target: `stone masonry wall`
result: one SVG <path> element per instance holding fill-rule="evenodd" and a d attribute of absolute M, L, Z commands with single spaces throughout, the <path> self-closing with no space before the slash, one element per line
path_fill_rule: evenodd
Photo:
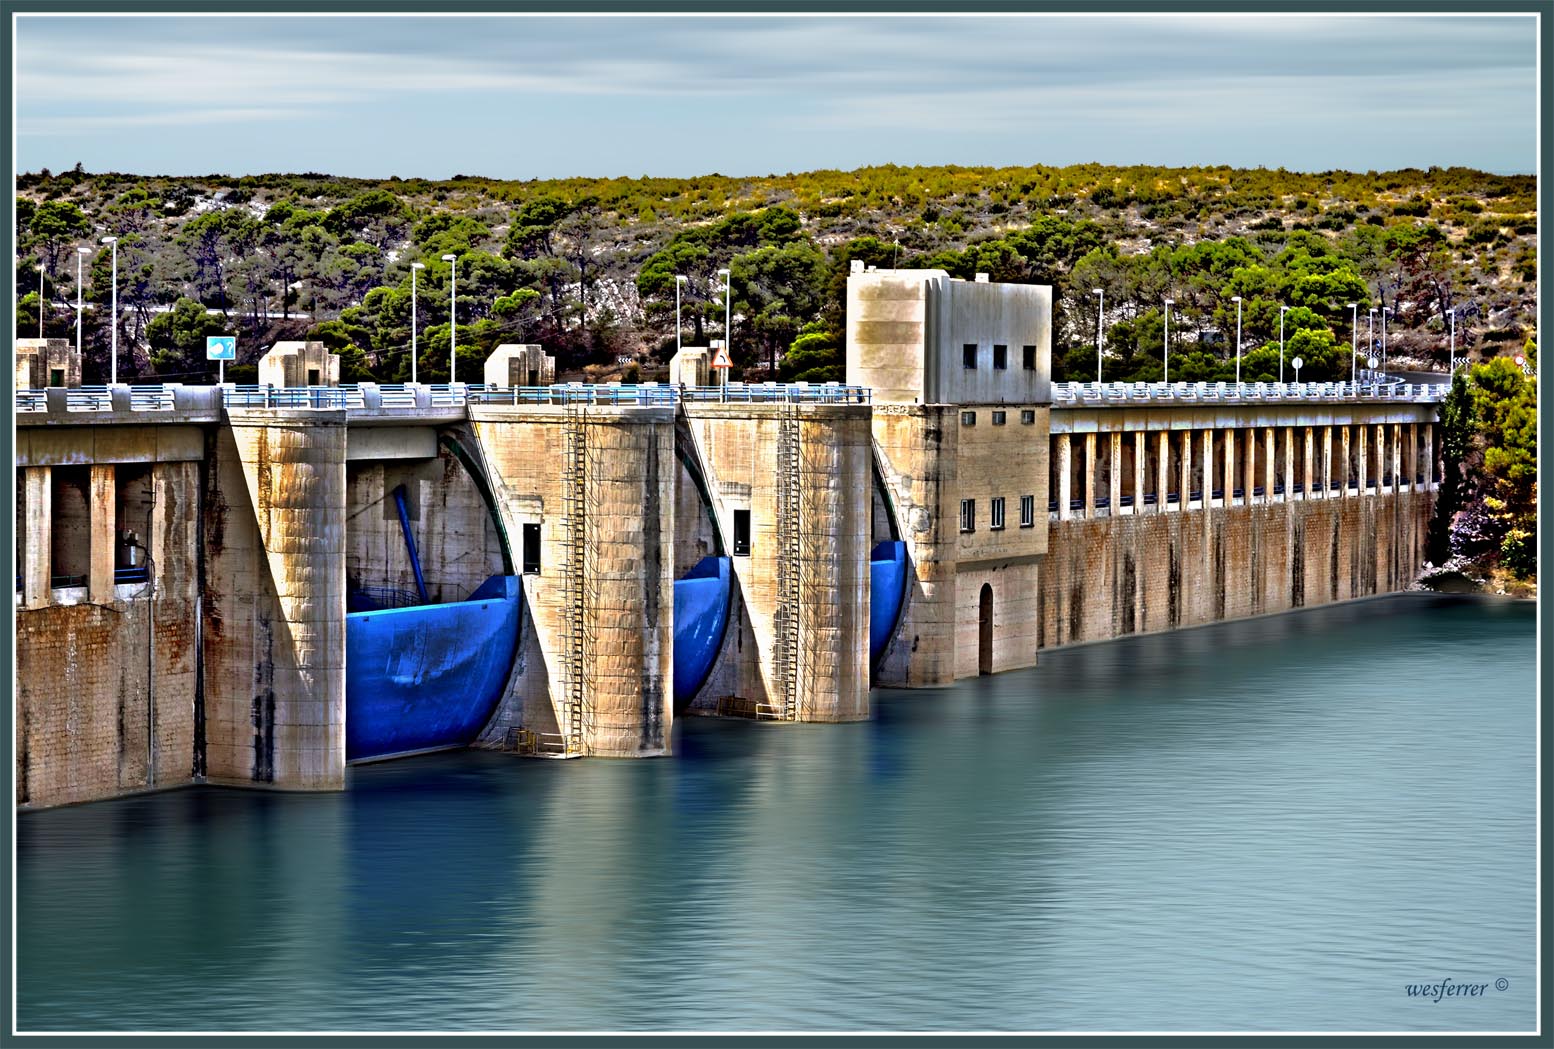
<path fill-rule="evenodd" d="M 106 798 L 132 790 L 188 784 L 195 776 L 197 547 L 199 463 L 173 462 L 153 466 L 152 527 L 148 542 L 154 567 L 154 589 L 144 584 L 116 588 L 113 601 L 17 609 L 15 710 L 17 805 L 39 807 Z"/>
<path fill-rule="evenodd" d="M 1052 647 L 1264 614 L 1399 590 L 1411 585 L 1422 562 L 1433 497 L 1427 490 L 1399 493 L 1279 502 L 1052 522 L 1040 594 L 1039 647 Z"/>

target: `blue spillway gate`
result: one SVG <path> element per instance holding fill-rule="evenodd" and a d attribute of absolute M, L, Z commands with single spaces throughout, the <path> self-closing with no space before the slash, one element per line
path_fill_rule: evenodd
<path fill-rule="evenodd" d="M 870 646 L 871 668 L 877 665 L 896 629 L 905 602 L 908 564 L 905 541 L 886 541 L 875 545 L 870 556 Z"/>
<path fill-rule="evenodd" d="M 674 636 L 673 669 L 674 706 L 676 713 L 683 712 L 710 674 L 722 644 L 730 609 L 732 563 L 729 557 L 710 556 L 702 559 L 682 578 L 674 582 Z"/>
<path fill-rule="evenodd" d="M 500 699 L 514 663 L 521 621 L 521 578 L 514 576 L 492 576 L 464 601 L 349 613 L 346 617 L 346 758 L 353 761 L 470 744 L 488 721 Z"/>

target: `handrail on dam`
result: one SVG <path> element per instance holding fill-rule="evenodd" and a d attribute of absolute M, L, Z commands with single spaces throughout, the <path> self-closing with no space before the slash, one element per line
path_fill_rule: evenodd
<path fill-rule="evenodd" d="M 1449 389 L 1446 384 L 1417 384 L 1394 382 L 1340 383 L 1139 383 L 1053 383 L 1053 407 L 1085 406 L 1096 407 L 1112 404 L 1259 403 L 1371 400 L 1435 403 L 1444 399 Z"/>
<path fill-rule="evenodd" d="M 199 395 L 204 408 L 281 408 L 410 411 L 478 405 L 601 405 L 673 406 L 683 403 L 871 403 L 871 388 L 837 383 L 749 384 L 731 382 L 720 386 L 692 387 L 664 384 L 594 384 L 574 383 L 529 387 L 499 387 L 474 384 L 351 384 L 339 386 L 281 387 L 231 384 L 217 387 L 199 387 L 176 384 L 133 386 L 97 386 L 50 390 L 22 389 L 15 391 L 15 408 L 18 413 L 50 412 L 172 411 L 180 406 L 180 390 Z"/>

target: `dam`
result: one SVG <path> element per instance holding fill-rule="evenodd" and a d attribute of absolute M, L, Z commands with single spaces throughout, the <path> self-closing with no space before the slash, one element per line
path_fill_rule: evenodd
<path fill-rule="evenodd" d="M 849 276 L 847 384 L 744 384 L 711 380 L 704 351 L 681 351 L 668 384 L 562 384 L 540 346 L 498 347 L 480 384 L 345 386 L 322 344 L 278 344 L 261 366 L 259 386 L 52 387 L 17 390 L 17 805 L 43 807 L 199 783 L 296 790 L 341 790 L 348 764 L 465 745 L 532 758 L 668 756 L 675 718 L 705 716 L 792 723 L 866 720 L 872 687 L 928 687 L 1036 664 L 1041 650 L 1348 600 L 1407 588 L 1417 575 L 1441 464 L 1435 418 L 1445 389 L 1402 384 L 1068 385 L 1050 381 L 1051 289 L 860 266 Z"/>

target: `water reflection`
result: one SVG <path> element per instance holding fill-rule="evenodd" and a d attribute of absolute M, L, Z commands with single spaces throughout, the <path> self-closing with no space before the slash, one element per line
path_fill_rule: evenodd
<path fill-rule="evenodd" d="M 1530 606 L 1411 596 L 1045 654 L 1037 670 L 966 681 L 951 689 L 878 693 L 874 721 L 844 726 L 771 726 L 688 718 L 679 725 L 673 761 L 537 762 L 471 751 L 353 769 L 346 794 L 306 796 L 201 789 L 22 816 L 19 832 L 21 1026 L 25 1029 L 1512 1029 L 1533 1024 L 1533 613 Z M 1509 981 L 1502 994 L 1433 1005 L 1407 999 L 1406 983 L 1450 977 Z"/>

